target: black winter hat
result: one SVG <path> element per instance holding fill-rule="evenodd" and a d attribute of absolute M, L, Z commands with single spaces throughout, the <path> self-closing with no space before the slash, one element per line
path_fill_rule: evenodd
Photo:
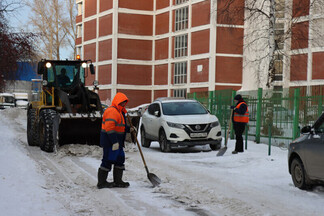
<path fill-rule="evenodd" d="M 234 98 L 234 100 L 238 100 L 238 101 L 242 99 L 243 99 L 241 95 L 239 94 L 237 94 Z"/>

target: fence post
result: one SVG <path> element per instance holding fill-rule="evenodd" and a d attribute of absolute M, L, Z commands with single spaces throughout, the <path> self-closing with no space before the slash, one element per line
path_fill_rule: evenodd
<path fill-rule="evenodd" d="M 256 123 L 256 135 L 255 139 L 256 143 L 260 143 L 260 139 L 261 125 L 261 117 L 262 101 L 262 88 L 259 88 L 258 91 L 258 99 L 257 106 Z"/>
<path fill-rule="evenodd" d="M 197 93 L 195 91 L 193 94 L 193 99 L 197 100 Z"/>
<path fill-rule="evenodd" d="M 298 132 L 299 116 L 299 103 L 300 93 L 300 89 L 298 88 L 297 87 L 294 91 L 294 112 L 293 129 L 293 140 L 297 138 Z"/>
<path fill-rule="evenodd" d="M 272 155 L 271 154 L 271 141 L 272 133 L 271 135 L 272 131 L 271 130 L 272 126 L 269 121 L 268 126 L 268 135 L 269 139 L 268 150 L 268 156 Z"/>
<path fill-rule="evenodd" d="M 249 128 L 248 124 L 246 124 L 245 131 L 245 150 L 247 150 L 247 146 L 248 136 L 248 126 Z"/>
<path fill-rule="evenodd" d="M 233 139 L 234 139 L 234 133 L 233 124 L 231 124 L 230 133 L 230 138 Z M 234 100 L 235 95 L 236 97 L 236 91 L 234 90 L 232 90 L 231 105 Z"/>
<path fill-rule="evenodd" d="M 318 108 L 318 115 L 319 117 L 322 113 L 323 109 L 322 110 L 323 100 L 323 96 L 321 95 L 319 96 L 317 97 L 319 97 Z"/>
<path fill-rule="evenodd" d="M 208 107 L 208 110 L 212 113 L 213 113 L 212 108 L 213 108 L 212 104 L 213 106 L 214 92 L 215 91 L 209 91 Z"/>

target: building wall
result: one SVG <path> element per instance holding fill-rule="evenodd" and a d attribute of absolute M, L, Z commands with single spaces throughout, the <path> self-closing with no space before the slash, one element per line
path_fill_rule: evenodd
<path fill-rule="evenodd" d="M 244 52 L 243 47 L 245 40 L 244 35 L 249 27 L 244 21 L 244 10 L 238 10 L 244 6 L 244 1 L 234 0 L 228 8 L 225 1 L 203 0 L 189 0 L 177 6 L 174 0 L 86 0 L 76 0 L 83 3 L 83 13 L 77 17 L 77 25 L 82 25 L 83 35 L 77 39 L 76 43 L 82 52 L 83 58 L 92 59 L 98 70 L 95 76 L 89 76 L 87 83 L 91 89 L 92 80 L 98 79 L 102 100 L 111 99 L 119 91 L 125 91 L 135 98 L 128 106 L 139 105 L 143 100 L 147 103 L 161 96 L 173 96 L 175 91 L 184 89 L 187 93 L 195 91 L 207 90 L 209 91 L 230 88 L 237 90 L 244 89 L 244 86 L 255 89 L 260 87 L 250 80 L 262 79 L 267 74 L 258 68 L 258 64 L 253 66 L 253 72 L 243 66 L 250 54 Z M 324 20 L 323 12 L 318 7 L 310 8 L 311 0 L 288 0 L 292 5 L 291 13 L 295 21 L 292 26 L 291 36 L 286 45 L 285 73 L 283 82 L 288 84 L 284 87 L 295 86 L 316 86 L 323 82 L 324 43 L 320 37 L 316 38 L 314 27 L 321 26 Z M 187 28 L 176 30 L 176 11 L 188 6 L 188 15 Z M 184 56 L 175 56 L 176 39 L 181 35 L 187 35 L 188 43 Z M 186 74 L 184 83 L 175 83 L 175 66 L 182 62 L 186 62 Z"/>

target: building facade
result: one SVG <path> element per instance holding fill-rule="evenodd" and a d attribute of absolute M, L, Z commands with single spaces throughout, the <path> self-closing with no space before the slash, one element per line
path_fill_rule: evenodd
<path fill-rule="evenodd" d="M 91 87 L 94 80 L 99 80 L 99 95 L 102 101 L 110 100 L 118 91 L 125 93 L 131 100 L 129 106 L 136 106 L 144 103 L 148 103 L 159 97 L 171 96 L 184 97 L 187 93 L 218 90 L 231 88 L 235 90 L 244 89 L 254 89 L 264 86 L 264 81 L 260 80 L 255 74 L 266 74 L 267 70 L 256 67 L 250 68 L 244 66 L 244 55 L 251 55 L 243 49 L 246 42 L 245 33 L 247 28 L 258 28 L 258 26 L 248 26 L 245 20 L 246 12 L 236 8 L 244 8 L 245 1 L 236 0 L 232 1 L 211 0 L 76 0 L 78 7 L 78 14 L 76 21 L 78 36 L 76 43 L 77 51 L 83 59 L 91 59 L 96 67 L 96 75 L 87 74 L 86 85 Z M 310 16 L 316 13 L 310 8 L 307 14 L 292 14 L 298 21 L 293 26 L 291 39 L 284 42 L 282 48 L 290 54 L 278 59 L 274 85 L 281 87 L 298 86 L 302 85 L 309 86 L 319 83 L 323 83 L 324 72 L 321 65 L 324 61 L 324 52 L 323 45 L 314 48 L 313 42 L 304 43 L 299 41 L 298 37 L 294 37 L 294 30 L 311 33 L 305 28 L 312 23 L 314 18 L 319 19 L 323 15 Z M 286 4 L 296 5 L 291 9 L 297 11 L 296 6 L 301 1 L 293 0 L 284 0 Z M 284 32 L 288 25 L 284 16 L 279 26 Z M 309 0 L 302 0 L 304 6 L 311 4 Z"/>

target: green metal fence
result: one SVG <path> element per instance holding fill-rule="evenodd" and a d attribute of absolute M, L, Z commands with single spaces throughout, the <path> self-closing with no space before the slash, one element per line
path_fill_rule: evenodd
<path fill-rule="evenodd" d="M 323 95 L 317 96 L 302 96 L 298 87 L 293 89 L 283 89 L 281 92 L 270 90 L 265 91 L 261 89 L 254 91 L 239 92 L 243 97 L 247 103 L 249 108 L 250 120 L 248 124 L 248 139 L 255 141 L 258 143 L 268 143 L 280 146 L 286 146 L 293 140 L 299 136 L 299 132 L 302 127 L 308 125 L 312 125 L 322 112 L 323 110 Z M 191 93 L 186 96 L 189 98 L 193 98 L 199 101 L 210 110 L 210 112 L 218 117 L 224 134 L 230 117 L 230 106 L 233 105 L 233 99 L 236 94 L 236 91 L 230 89 L 228 90 L 221 90 L 195 93 Z M 231 137 L 233 138 L 233 133 L 231 133 Z"/>

